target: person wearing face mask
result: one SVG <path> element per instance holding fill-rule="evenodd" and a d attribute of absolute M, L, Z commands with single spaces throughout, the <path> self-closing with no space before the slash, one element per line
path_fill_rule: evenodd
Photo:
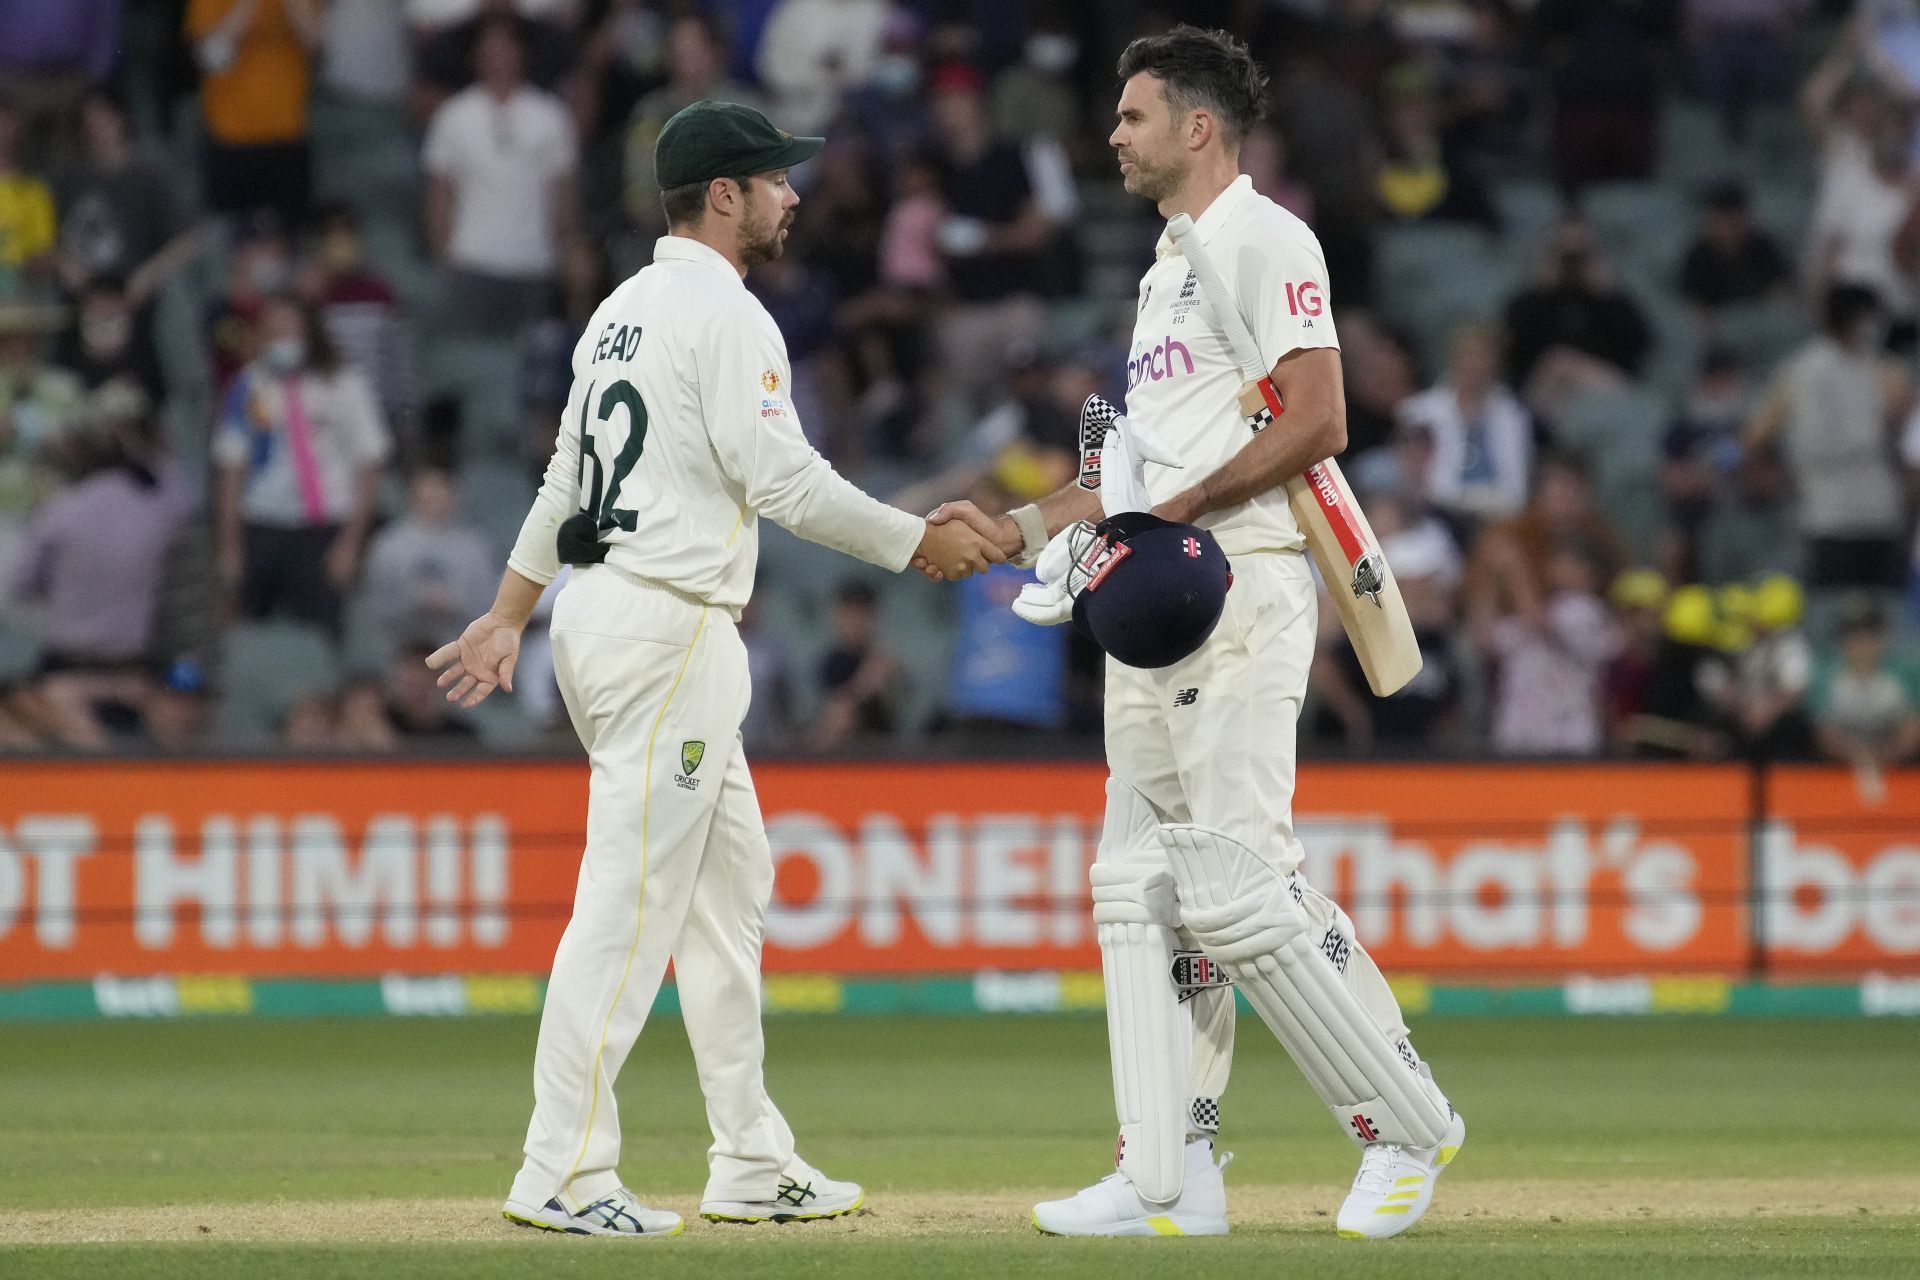
<path fill-rule="evenodd" d="M 91 281 L 80 295 L 78 321 L 67 333 L 58 350 L 58 362 L 75 373 L 89 393 L 109 383 L 123 383 L 138 388 L 148 403 L 159 403 L 164 393 L 164 384 L 148 318 L 133 307 L 125 282 L 117 277 L 105 276 Z"/>
<path fill-rule="evenodd" d="M 1511 335 L 1506 366 L 1508 385 L 1524 389 L 1529 405 L 1550 419 L 1568 394 L 1582 390 L 1615 390 L 1640 374 L 1653 337 L 1641 308 L 1615 284 L 1610 271 L 1595 250 L 1592 233 L 1585 223 L 1571 218 L 1556 228 L 1534 286 L 1514 298 L 1506 307 L 1506 331 Z"/>
<path fill-rule="evenodd" d="M 1072 78 L 1080 57 L 1080 41 L 1068 28 L 1065 13 L 1057 9 L 1037 19 L 1022 45 L 1022 61 L 996 76 L 990 100 L 995 133 L 1004 140 L 1023 142 L 1038 136 L 1065 138 L 1076 136 L 1080 126 L 1080 106 Z"/>
<path fill-rule="evenodd" d="M 1894 434 L 1915 407 L 1915 385 L 1904 365 L 1884 354 L 1885 311 L 1871 289 L 1843 283 L 1828 292 L 1823 329 L 1784 363 L 1761 407 L 1747 425 L 1742 444 L 1750 451 L 1779 442 L 1796 488 L 1796 524 L 1807 545 L 1809 588 L 1898 588 L 1905 576 L 1900 541 L 1906 521 L 1900 469 L 1895 458 Z"/>
<path fill-rule="evenodd" d="M 380 470 L 392 448 L 387 424 L 365 376 L 345 362 L 309 308 L 289 296 L 276 296 L 262 308 L 260 355 L 240 372 L 226 394 L 212 451 L 218 471 L 219 568 L 223 584 L 244 618 L 283 616 L 341 634 L 344 593 L 356 579 L 372 519 Z"/>

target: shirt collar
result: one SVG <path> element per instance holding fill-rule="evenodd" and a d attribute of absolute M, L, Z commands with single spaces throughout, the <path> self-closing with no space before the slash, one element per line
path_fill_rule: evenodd
<path fill-rule="evenodd" d="M 1203 244 L 1208 244 L 1239 207 L 1254 194 L 1251 178 L 1245 174 L 1241 174 L 1211 202 L 1194 222 Z M 1170 233 L 1163 231 L 1156 246 L 1156 260 L 1178 250 Z"/>
<path fill-rule="evenodd" d="M 724 255 L 700 241 L 687 237 L 668 235 L 657 239 L 654 251 L 654 261 L 680 261 L 689 262 L 724 273 L 735 284 L 744 288 L 744 281 L 737 269 Z"/>

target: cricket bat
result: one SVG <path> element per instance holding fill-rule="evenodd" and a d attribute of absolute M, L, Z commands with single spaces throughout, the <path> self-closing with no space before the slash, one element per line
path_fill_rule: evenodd
<path fill-rule="evenodd" d="M 1374 694 L 1383 698 L 1405 686 L 1421 669 L 1422 658 L 1402 596 L 1377 540 L 1336 461 L 1327 458 L 1286 483 L 1289 503 Z M 1228 288 L 1211 263 L 1190 217 L 1182 212 L 1169 221 L 1168 230 L 1181 249 L 1202 293 L 1222 328 L 1246 382 L 1239 395 L 1240 409 L 1255 432 L 1271 425 L 1285 410 L 1255 341 Z"/>

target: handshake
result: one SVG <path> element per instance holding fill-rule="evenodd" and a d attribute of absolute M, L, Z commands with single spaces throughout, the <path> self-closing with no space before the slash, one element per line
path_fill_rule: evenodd
<path fill-rule="evenodd" d="M 963 579 L 1008 560 L 1020 551 L 1023 541 L 1019 530 L 1010 518 L 989 516 L 970 501 L 947 502 L 927 517 L 924 533 L 910 565 L 934 582 Z"/>

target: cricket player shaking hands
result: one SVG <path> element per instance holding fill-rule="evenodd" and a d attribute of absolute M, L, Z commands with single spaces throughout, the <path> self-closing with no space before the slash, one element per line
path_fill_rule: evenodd
<path fill-rule="evenodd" d="M 836 1217 L 862 1205 L 860 1186 L 828 1178 L 796 1154 L 794 1134 L 764 1089 L 759 967 L 774 869 L 739 733 L 750 695 L 747 655 L 735 625 L 755 579 L 758 519 L 768 517 L 804 537 L 897 572 L 916 559 L 945 577 L 965 577 L 1004 557 L 965 523 L 933 524 L 875 501 L 838 475 L 806 442 L 791 403 L 788 352 L 774 321 L 743 283 L 748 268 L 779 256 L 798 201 L 787 172 L 820 149 L 822 139 L 792 137 L 746 106 L 707 101 L 688 106 L 665 125 L 654 152 L 669 228 L 649 264 L 603 300 L 573 356 L 574 381 L 554 454 L 510 558 L 493 609 L 429 659 L 449 697 L 470 707 L 511 682 L 522 628 L 563 561 L 578 566 L 552 612 L 556 680 L 591 767 L 586 839 L 572 915 L 556 952 L 535 1053 L 533 1115 L 504 1216 L 524 1226 L 649 1240 L 679 1233 L 680 1218 L 646 1206 L 622 1181 L 615 1080 L 647 1017 L 671 957 L 714 1140 L 701 1214 L 711 1220 L 757 1222 Z"/>
<path fill-rule="evenodd" d="M 1106 663 L 1105 738 L 1110 774 L 1103 832 L 1090 878 L 1105 980 L 1119 1134 L 1118 1172 L 1072 1197 L 1037 1205 L 1033 1221 L 1045 1232 L 1082 1235 L 1222 1234 L 1228 1229 L 1223 1181 L 1213 1150 L 1231 1056 L 1235 985 L 1275 1034 L 1361 1155 L 1359 1172 L 1336 1220 L 1340 1235 L 1380 1239 L 1408 1229 L 1426 1210 L 1438 1175 L 1462 1144 L 1465 1128 L 1416 1052 L 1390 987 L 1357 940 L 1347 912 L 1305 882 L 1291 817 L 1298 718 L 1315 641 L 1316 592 L 1284 482 L 1345 447 L 1342 371 L 1323 253 L 1307 225 L 1255 191 L 1238 166 L 1239 143 L 1261 113 L 1267 78 L 1242 43 L 1227 34 L 1184 27 L 1133 42 L 1120 57 L 1118 122 L 1110 137 L 1127 190 L 1155 202 L 1163 218 L 1186 213 L 1259 348 L 1284 412 L 1254 435 L 1235 400 L 1245 376 L 1180 247 L 1166 234 L 1141 284 L 1125 414 L 1171 444 L 1185 466 L 1145 465 L 1144 477 L 1154 514 L 1209 530 L 1229 559 L 1233 579 L 1219 624 L 1192 656 L 1156 670 Z M 935 518 L 967 520 L 1023 561 L 1073 521 L 1100 518 L 1097 496 L 1072 485 L 995 522 L 965 504 L 948 504 Z"/>

